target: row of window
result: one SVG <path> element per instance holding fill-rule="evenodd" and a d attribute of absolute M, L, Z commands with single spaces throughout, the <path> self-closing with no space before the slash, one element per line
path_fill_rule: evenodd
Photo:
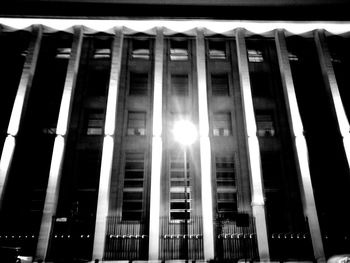
<path fill-rule="evenodd" d="M 147 116 L 146 112 L 132 111 L 128 111 L 126 135 L 131 136 L 142 136 L 146 135 L 146 122 Z M 231 113 L 227 112 L 223 112 L 219 113 L 213 113 L 213 136 L 230 136 L 233 134 L 232 129 L 232 124 Z M 103 135 L 104 114 L 103 110 L 99 109 L 90 109 L 87 114 L 86 135 Z M 266 137 L 275 136 L 275 127 L 273 117 L 271 113 L 267 112 L 263 112 L 256 115 L 257 129 L 257 135 L 260 137 Z"/>
<path fill-rule="evenodd" d="M 175 151 L 170 153 L 169 164 L 169 213 L 171 222 L 180 222 L 184 220 L 189 220 L 192 208 L 191 165 L 187 158 L 185 162 L 184 154 L 180 151 Z M 144 208 L 144 191 L 145 157 L 143 153 L 135 153 L 127 152 L 125 158 L 123 195 L 122 212 L 122 219 L 128 221 L 141 220 Z M 236 169 L 235 164 L 235 159 L 234 155 L 219 155 L 215 157 L 215 169 L 217 212 L 222 219 L 233 219 L 237 211 Z"/>

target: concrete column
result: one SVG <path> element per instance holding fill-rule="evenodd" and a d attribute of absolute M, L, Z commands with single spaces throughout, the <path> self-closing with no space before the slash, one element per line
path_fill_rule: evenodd
<path fill-rule="evenodd" d="M 21 77 L 14 103 L 7 131 L 8 135 L 5 141 L 1 157 L 0 166 L 0 209 L 1 209 L 8 175 L 14 151 L 15 145 L 16 136 L 18 132 L 22 118 L 23 112 L 25 111 L 29 93 L 31 88 L 32 84 L 33 77 L 36 69 L 38 59 L 42 36 L 42 27 L 38 25 L 32 27 L 32 38 L 29 44 L 28 53 L 25 60 Z"/>
<path fill-rule="evenodd" d="M 247 137 L 249 170 L 251 181 L 252 203 L 253 216 L 255 217 L 255 224 L 257 236 L 258 248 L 259 256 L 261 261 L 269 261 L 269 251 L 267 231 L 265 211 L 264 198 L 262 182 L 262 176 L 259 144 L 257 136 L 257 131 L 253 105 L 250 81 L 248 62 L 245 38 L 245 29 L 239 28 L 236 31 L 236 39 L 238 62 L 238 66 L 240 78 L 240 85 L 242 97 L 243 110 L 245 122 L 245 126 Z"/>
<path fill-rule="evenodd" d="M 284 31 L 282 30 L 275 30 L 275 37 L 279 64 L 283 88 L 284 95 L 286 103 L 288 120 L 291 128 L 291 133 L 294 140 L 294 151 L 297 162 L 298 174 L 302 200 L 303 204 L 304 214 L 307 217 L 310 231 L 314 254 L 315 257 L 318 262 L 325 262 L 325 258 L 321 234 L 313 191 L 308 160 L 308 153 L 306 141 L 303 132 L 303 127 L 300 115 L 295 92 L 292 75 L 288 54 Z"/>
<path fill-rule="evenodd" d="M 93 259 L 97 259 L 102 260 L 104 255 L 106 234 L 108 213 L 109 209 L 110 193 L 110 185 L 113 163 L 114 140 L 117 109 L 117 104 L 119 88 L 119 82 L 122 58 L 123 34 L 121 29 L 115 29 L 115 36 L 114 36 L 112 53 L 109 85 L 107 102 L 105 128 L 105 134 L 103 146 L 101 165 L 99 187 L 96 216 L 95 231 L 93 247 Z"/>
<path fill-rule="evenodd" d="M 196 59 L 197 71 L 199 115 L 199 136 L 201 168 L 202 213 L 203 221 L 203 236 L 204 258 L 206 260 L 214 259 L 214 243 L 213 222 L 212 189 L 211 166 L 211 148 L 209 136 L 209 127 L 208 104 L 206 76 L 206 58 L 204 34 L 202 29 L 197 29 L 196 46 Z"/>
<path fill-rule="evenodd" d="M 45 259 L 47 255 L 51 229 L 52 227 L 52 218 L 56 213 L 61 177 L 61 172 L 66 141 L 66 134 L 72 108 L 72 104 L 77 76 L 79 66 L 83 34 L 83 29 L 80 27 L 75 27 L 74 32 L 75 30 L 70 59 L 67 68 L 67 72 L 61 103 L 56 132 L 57 133 L 54 144 L 49 175 L 44 207 L 37 246 L 36 255 L 36 259 Z"/>
<path fill-rule="evenodd" d="M 150 194 L 151 192 L 150 201 L 150 215 L 149 238 L 149 260 L 159 260 L 160 219 L 159 221 L 160 213 L 160 183 L 162 159 L 162 105 L 163 73 L 164 49 L 164 42 L 163 29 L 158 27 L 157 31 L 155 47 L 154 87 L 153 110 L 153 122 L 152 153 L 151 183 Z"/>
<path fill-rule="evenodd" d="M 326 39 L 324 30 L 316 30 L 314 33 L 317 50 L 320 64 L 327 92 L 332 103 L 334 108 L 334 114 L 337 120 L 340 133 L 343 139 L 343 143 L 345 151 L 348 164 L 350 167 L 350 124 L 345 112 L 339 91 L 338 86 L 331 59 L 330 51 L 329 51 Z"/>

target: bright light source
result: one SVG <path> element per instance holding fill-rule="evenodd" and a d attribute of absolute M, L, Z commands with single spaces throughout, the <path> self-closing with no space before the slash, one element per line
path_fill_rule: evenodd
<path fill-rule="evenodd" d="M 194 124 L 191 122 L 187 120 L 183 120 L 175 122 L 173 129 L 173 134 L 176 141 L 185 146 L 191 145 L 197 138 L 197 130 Z"/>

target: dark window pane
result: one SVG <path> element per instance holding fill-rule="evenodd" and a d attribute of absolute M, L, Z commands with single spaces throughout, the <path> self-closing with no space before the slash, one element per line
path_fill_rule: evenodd
<path fill-rule="evenodd" d="M 225 41 L 215 40 L 209 40 L 209 58 L 212 59 L 226 59 L 226 45 Z"/>
<path fill-rule="evenodd" d="M 229 95 L 229 85 L 228 78 L 227 74 L 212 74 L 211 77 L 212 91 L 212 95 L 215 96 L 225 96 Z"/>
<path fill-rule="evenodd" d="M 132 72 L 131 74 L 130 72 L 130 87 L 129 94 L 132 95 L 146 96 L 148 93 L 148 74 L 146 73 L 136 73 Z"/>
<path fill-rule="evenodd" d="M 171 76 L 171 91 L 173 95 L 182 96 L 187 96 L 189 91 L 189 82 L 188 75 L 176 74 L 175 74 Z"/>

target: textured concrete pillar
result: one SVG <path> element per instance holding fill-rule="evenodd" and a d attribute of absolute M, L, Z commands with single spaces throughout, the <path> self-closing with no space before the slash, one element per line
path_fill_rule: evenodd
<path fill-rule="evenodd" d="M 159 259 L 160 219 L 160 182 L 161 174 L 162 152 L 162 105 L 163 73 L 164 49 L 164 38 L 162 29 L 158 27 L 157 31 L 155 47 L 154 87 L 153 110 L 153 122 L 152 153 L 151 183 L 150 195 L 150 216 L 149 239 L 149 260 L 157 260 Z"/>
<path fill-rule="evenodd" d="M 259 144 L 257 136 L 257 131 L 254 112 L 249 72 L 247 53 L 245 39 L 245 30 L 239 27 L 236 31 L 236 40 L 238 61 L 238 65 L 240 80 L 240 85 L 242 97 L 243 111 L 245 120 L 246 140 L 247 138 L 248 153 L 249 171 L 251 179 L 252 205 L 253 215 L 255 218 L 255 224 L 257 236 L 258 248 L 259 256 L 261 261 L 265 261 L 269 260 L 269 250 L 264 201 L 264 196 L 262 186 L 262 178 L 260 154 Z"/>
<path fill-rule="evenodd" d="M 213 220 L 212 190 L 211 165 L 211 148 L 209 136 L 209 127 L 208 104 L 206 76 L 206 68 L 205 43 L 203 31 L 202 29 L 197 29 L 196 46 L 196 52 L 197 54 L 196 59 L 197 69 L 199 116 L 199 136 L 201 168 L 201 181 L 202 203 L 203 231 L 203 236 L 204 258 L 206 260 L 214 259 L 214 243 Z"/>
<path fill-rule="evenodd" d="M 83 31 L 81 27 L 75 27 L 75 30 L 70 59 L 68 64 L 67 71 L 61 103 L 56 132 L 57 133 L 54 144 L 48 181 L 42 218 L 36 252 L 36 259 L 45 259 L 47 255 L 51 229 L 52 227 L 52 219 L 56 212 L 59 192 L 62 166 L 66 140 L 66 133 L 72 109 L 72 104 L 80 59 L 81 50 L 83 35 Z"/>
<path fill-rule="evenodd" d="M 323 75 L 325 86 L 329 95 L 329 98 L 332 103 L 335 117 L 337 120 L 340 133 L 343 139 L 343 143 L 346 155 L 348 166 L 350 166 L 350 128 L 349 121 L 346 115 L 344 108 L 339 91 L 337 82 L 332 63 L 329 49 L 327 43 L 324 30 L 316 30 L 314 33 L 317 50 L 322 73 Z"/>
<path fill-rule="evenodd" d="M 114 140 L 117 105 L 122 56 L 123 34 L 121 29 L 116 29 L 113 44 L 113 48 L 111 54 L 111 64 L 109 85 L 107 102 L 105 128 L 105 135 L 103 145 L 99 185 L 99 190 L 97 204 L 96 218 L 94 239 L 93 248 L 93 259 L 97 259 L 102 260 L 104 254 L 108 213 L 109 209 L 110 194 L 110 185 L 113 163 Z"/>
<path fill-rule="evenodd" d="M 315 257 L 318 262 L 325 262 L 325 258 L 321 234 L 313 191 L 308 160 L 308 153 L 306 141 L 303 132 L 303 127 L 300 115 L 295 92 L 292 75 L 284 32 L 283 30 L 275 30 L 275 36 L 279 65 L 282 80 L 283 90 L 287 108 L 287 114 L 292 136 L 294 140 L 294 152 L 297 160 L 298 176 L 305 218 L 307 216 L 310 231 L 314 254 Z"/>
<path fill-rule="evenodd" d="M 29 44 L 28 51 L 24 64 L 20 80 L 11 115 L 7 132 L 8 134 L 7 138 L 6 138 L 1 157 L 0 166 L 0 209 L 1 209 L 8 175 L 14 151 L 15 145 L 16 136 L 20 127 L 21 122 L 23 114 L 26 108 L 28 97 L 32 84 L 33 77 L 36 69 L 38 59 L 42 36 L 42 26 L 33 26 L 32 33 L 32 38 Z"/>

